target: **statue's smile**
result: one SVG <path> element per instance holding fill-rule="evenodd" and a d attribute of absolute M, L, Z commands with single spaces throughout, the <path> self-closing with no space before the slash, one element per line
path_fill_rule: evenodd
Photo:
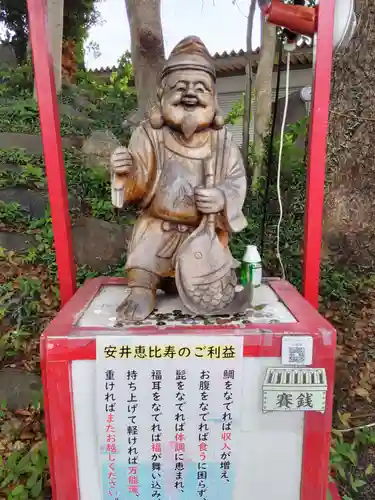
<path fill-rule="evenodd" d="M 196 109 L 200 105 L 199 101 L 197 97 L 189 97 L 185 96 L 187 97 L 182 97 L 180 103 L 184 108 L 186 110 L 187 110 L 191 111 Z"/>
<path fill-rule="evenodd" d="M 194 104 L 184 104 L 183 106 L 186 111 L 194 111 L 198 106 Z"/>

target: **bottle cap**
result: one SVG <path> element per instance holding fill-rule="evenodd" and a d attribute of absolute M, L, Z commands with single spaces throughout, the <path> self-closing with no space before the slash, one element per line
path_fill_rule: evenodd
<path fill-rule="evenodd" d="M 244 253 L 243 261 L 249 263 L 256 263 L 261 262 L 261 258 L 256 246 L 257 245 L 248 245 L 246 248 L 245 255 Z"/>

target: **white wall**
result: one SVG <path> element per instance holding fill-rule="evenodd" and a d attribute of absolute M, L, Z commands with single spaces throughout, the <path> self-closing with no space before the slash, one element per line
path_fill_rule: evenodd
<path fill-rule="evenodd" d="M 246 75 L 238 75 L 240 76 L 222 77 L 217 78 L 217 87 L 218 93 L 235 92 L 244 92 L 246 79 Z M 312 83 L 313 74 L 311 68 L 309 69 L 292 70 L 290 76 L 290 85 L 293 87 L 303 87 Z M 285 79 L 286 75 L 285 71 L 282 71 L 281 76 L 281 87 L 285 89 Z M 272 84 L 275 89 L 276 87 L 277 74 L 274 71 Z"/>
<path fill-rule="evenodd" d="M 219 104 L 225 116 L 231 111 L 233 104 L 241 99 L 244 93 L 246 79 L 245 75 L 238 75 L 240 76 L 222 77 L 217 79 L 217 85 Z M 290 76 L 290 93 L 294 92 L 299 89 L 312 84 L 313 78 L 313 74 L 312 69 L 302 69 L 298 70 L 292 70 Z M 242 120 L 240 120 L 234 125 L 229 125 L 228 128 L 233 135 L 235 142 L 240 146 L 242 142 Z M 280 90 L 279 96 L 282 97 L 285 95 L 285 84 L 286 74 L 284 70 L 281 75 Z M 272 84 L 273 88 L 273 99 L 275 99 L 275 93 L 277 77 L 276 71 L 274 72 Z M 252 139 L 253 133 L 253 123 L 250 124 L 250 136 Z"/>

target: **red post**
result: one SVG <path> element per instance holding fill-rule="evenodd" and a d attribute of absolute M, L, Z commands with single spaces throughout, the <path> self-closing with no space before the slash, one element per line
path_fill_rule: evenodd
<path fill-rule="evenodd" d="M 65 304 L 73 295 L 76 289 L 76 278 L 72 244 L 68 197 L 60 131 L 60 122 L 52 58 L 47 26 L 47 12 L 45 0 L 27 0 L 30 34 L 32 49 L 35 80 L 38 102 L 45 163 L 53 230 L 61 300 L 61 305 Z"/>
<path fill-rule="evenodd" d="M 331 495 L 332 499 L 333 500 L 341 500 L 337 487 L 334 483 L 329 483 L 329 491 Z"/>
<path fill-rule="evenodd" d="M 303 292 L 305 297 L 314 307 L 318 308 L 320 265 L 322 237 L 322 228 L 324 197 L 326 155 L 326 141 L 327 137 L 331 82 L 333 44 L 334 14 L 335 0 L 325 0 L 319 4 L 315 70 L 312 105 L 309 148 L 309 155 L 307 175 L 307 194 L 305 214 L 304 268 L 303 273 Z"/>

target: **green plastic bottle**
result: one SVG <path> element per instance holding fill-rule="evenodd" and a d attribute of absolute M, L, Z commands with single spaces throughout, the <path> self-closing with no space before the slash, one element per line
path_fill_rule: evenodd
<path fill-rule="evenodd" d="M 252 288 L 256 288 L 261 285 L 262 277 L 262 267 L 261 258 L 256 246 L 254 245 L 248 245 L 245 252 L 244 256 L 242 260 L 241 271 L 241 283 L 244 287 L 250 284 Z"/>

